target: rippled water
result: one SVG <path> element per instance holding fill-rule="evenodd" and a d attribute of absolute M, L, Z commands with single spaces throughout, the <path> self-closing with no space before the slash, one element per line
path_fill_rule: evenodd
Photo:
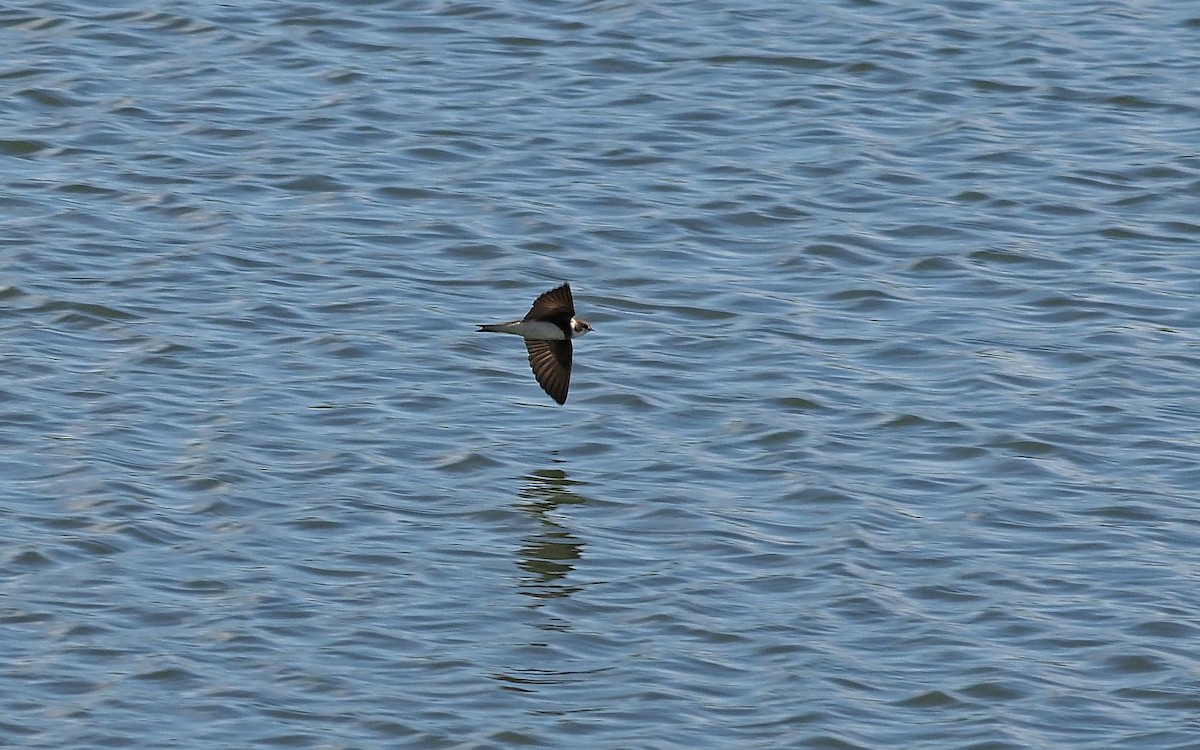
<path fill-rule="evenodd" d="M 804 748 L 1193 748 L 1200 742 L 1200 521 L 1200 303 L 1199 14 L 1189 3 L 1034 2 L 901 4 L 866 2 L 408 2 L 107 5 L 33 2 L 0 10 L 0 368 L 0 530 L 7 542 L 0 569 L 0 744 L 21 747 Z M 516 338 L 474 334 L 473 323 L 511 319 L 563 279 L 598 332 L 577 343 L 571 401 L 558 408 L 536 387 Z"/>

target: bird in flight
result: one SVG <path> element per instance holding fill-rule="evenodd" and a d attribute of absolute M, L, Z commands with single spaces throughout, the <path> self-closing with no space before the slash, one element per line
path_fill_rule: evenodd
<path fill-rule="evenodd" d="M 522 320 L 496 324 L 480 324 L 478 331 L 516 334 L 523 337 L 532 371 L 543 390 L 560 405 L 566 403 L 572 364 L 572 339 L 580 337 L 593 330 L 587 322 L 575 317 L 573 300 L 569 284 L 564 284 L 537 297 L 528 313 Z"/>

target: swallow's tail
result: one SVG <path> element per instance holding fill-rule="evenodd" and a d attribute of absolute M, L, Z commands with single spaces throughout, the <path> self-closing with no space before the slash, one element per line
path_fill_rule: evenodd
<path fill-rule="evenodd" d="M 477 332 L 490 332 L 507 333 L 521 335 L 521 320 L 497 324 L 477 324 L 478 328 Z"/>

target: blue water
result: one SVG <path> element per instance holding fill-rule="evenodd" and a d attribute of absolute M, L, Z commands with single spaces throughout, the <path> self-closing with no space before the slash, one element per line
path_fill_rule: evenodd
<path fill-rule="evenodd" d="M 1200 396 L 1200 46 L 1200 11 L 1183 2 L 775 3 L 751 2 L 237 3 L 92 4 L 35 2 L 0 10 L 0 509 L 0 745 L 19 747 L 558 748 L 1200 748 Z M 474 333 L 474 324 L 520 318 L 537 295 L 566 280 L 595 332 L 577 343 L 570 401 L 559 408 L 536 386 L 517 338 Z"/>

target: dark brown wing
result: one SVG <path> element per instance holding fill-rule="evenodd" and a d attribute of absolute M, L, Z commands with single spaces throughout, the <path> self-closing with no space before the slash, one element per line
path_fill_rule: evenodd
<path fill-rule="evenodd" d="M 565 330 L 569 329 L 569 322 L 575 313 L 572 295 L 569 284 L 565 284 L 546 292 L 537 298 L 524 320 L 543 320 L 555 323 Z"/>
<path fill-rule="evenodd" d="M 545 340 L 525 339 L 531 368 L 538 382 L 546 393 L 559 404 L 564 404 L 567 399 L 572 362 L 572 343 L 568 340 Z"/>

